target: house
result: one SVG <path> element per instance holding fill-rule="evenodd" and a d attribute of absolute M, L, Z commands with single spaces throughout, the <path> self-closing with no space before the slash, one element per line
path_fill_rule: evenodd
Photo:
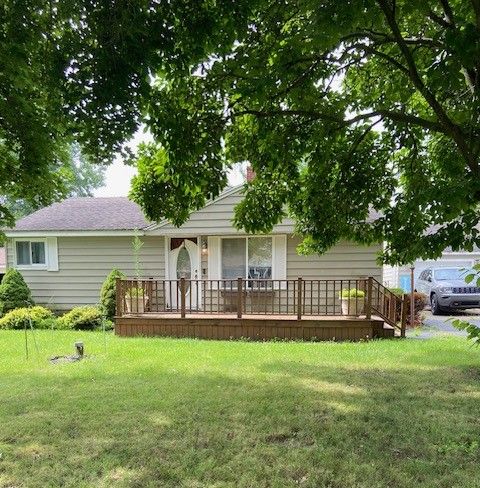
<path fill-rule="evenodd" d="M 461 251 L 455 252 L 447 248 L 439 259 L 435 260 L 424 260 L 418 259 L 412 265 L 398 266 L 392 266 L 384 265 L 383 274 L 384 286 L 392 288 L 401 288 L 406 292 L 410 292 L 411 288 L 411 268 L 414 267 L 414 286 L 421 272 L 425 269 L 431 267 L 455 267 L 470 268 L 475 264 L 480 262 L 480 248 L 471 252 L 465 251 Z"/>
<path fill-rule="evenodd" d="M 0 280 L 2 279 L 6 271 L 6 252 L 5 247 L 0 247 Z"/>
<path fill-rule="evenodd" d="M 180 307 L 192 313 L 240 313 L 237 302 L 243 300 L 241 308 L 244 312 L 300 316 L 300 305 L 304 315 L 337 315 L 340 308 L 338 294 L 341 289 L 357 287 L 366 289 L 368 277 L 382 287 L 382 269 L 375 262 L 382 245 L 362 246 L 348 242 L 342 242 L 323 255 L 302 256 L 295 251 L 300 241 L 294 234 L 293 222 L 287 219 L 276 225 L 270 235 L 247 235 L 236 230 L 231 223 L 235 205 L 242 199 L 242 186 L 228 189 L 201 209 L 193 213 L 185 224 L 178 228 L 166 221 L 156 223 L 148 222 L 137 205 L 126 198 L 72 198 L 45 208 L 19 220 L 15 227 L 7 231 L 7 265 L 19 269 L 30 287 L 35 301 L 57 310 L 66 310 L 75 306 L 97 303 L 101 284 L 112 268 L 117 267 L 130 277 L 135 277 L 136 260 L 141 268 L 142 281 L 136 283 L 149 293 L 148 304 L 138 312 L 179 312 Z M 117 312 L 127 314 L 129 293 L 133 285 L 131 280 L 124 285 Z M 138 235 L 143 243 L 137 260 L 132 249 L 133 235 Z M 187 279 L 186 290 L 180 287 L 181 278 Z M 239 277 L 242 285 L 243 294 L 238 291 Z M 297 287 L 298 278 L 303 280 Z"/>

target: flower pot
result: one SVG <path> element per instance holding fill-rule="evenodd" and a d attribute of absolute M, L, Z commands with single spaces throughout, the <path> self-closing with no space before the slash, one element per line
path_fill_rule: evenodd
<path fill-rule="evenodd" d="M 359 298 L 341 298 L 341 306 L 343 315 L 352 316 L 356 317 L 362 314 L 364 309 L 364 301 L 365 301 L 364 297 Z"/>
<path fill-rule="evenodd" d="M 126 296 L 125 299 L 127 311 L 128 313 L 141 314 L 145 312 L 146 306 L 148 302 L 148 297 L 130 297 Z"/>

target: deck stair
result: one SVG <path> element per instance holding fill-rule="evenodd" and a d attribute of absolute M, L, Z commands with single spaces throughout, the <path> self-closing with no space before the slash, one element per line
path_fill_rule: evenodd
<path fill-rule="evenodd" d="M 407 302 L 404 296 L 400 296 L 394 293 L 374 278 L 369 278 L 367 295 L 370 297 L 371 309 L 371 313 L 381 318 L 385 323 L 385 333 L 387 337 L 394 337 L 397 332 L 401 337 L 405 337 L 405 333 L 407 313 Z"/>

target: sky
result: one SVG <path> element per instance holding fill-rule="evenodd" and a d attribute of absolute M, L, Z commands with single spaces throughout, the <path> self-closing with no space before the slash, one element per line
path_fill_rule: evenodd
<path fill-rule="evenodd" d="M 105 176 L 105 185 L 93 192 L 94 196 L 101 197 L 127 196 L 130 189 L 131 178 L 137 173 L 135 168 L 124 164 L 122 159 L 119 155 L 112 164 L 106 169 Z M 151 140 L 151 136 L 145 133 L 142 129 L 136 133 L 134 137 L 128 145 L 135 152 L 140 142 L 146 142 Z M 239 185 L 243 180 L 242 171 L 239 169 L 232 169 L 229 174 L 229 185 Z"/>
<path fill-rule="evenodd" d="M 125 165 L 122 158 L 119 155 L 112 164 L 107 167 L 105 174 L 105 185 L 93 192 L 94 196 L 99 197 L 127 196 L 130 189 L 130 183 L 132 178 L 136 173 L 136 169 L 130 166 Z M 135 152 L 140 142 L 147 142 L 151 140 L 151 136 L 140 129 L 132 139 L 128 145 Z"/>

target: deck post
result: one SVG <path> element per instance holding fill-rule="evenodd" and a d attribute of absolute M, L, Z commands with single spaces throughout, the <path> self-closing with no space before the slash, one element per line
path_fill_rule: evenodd
<path fill-rule="evenodd" d="M 403 293 L 402 297 L 401 308 L 401 337 L 405 337 L 406 335 L 406 331 L 407 311 L 407 295 Z"/>
<path fill-rule="evenodd" d="M 185 318 L 186 314 L 186 287 L 185 278 L 183 277 L 181 278 L 180 279 L 180 300 L 181 318 Z"/>
<path fill-rule="evenodd" d="M 116 316 L 120 317 L 123 316 L 122 303 L 123 302 L 122 285 L 121 278 L 117 277 L 116 280 L 115 294 L 116 304 Z"/>
<path fill-rule="evenodd" d="M 411 287 L 410 288 L 410 327 L 414 327 L 415 325 L 415 296 L 414 277 L 414 273 L 415 267 L 412 265 L 410 269 L 411 273 L 410 274 Z"/>
<path fill-rule="evenodd" d="M 370 276 L 367 281 L 366 299 L 365 302 L 365 311 L 366 319 L 371 319 L 372 303 L 372 296 L 373 282 L 373 278 Z"/>
<path fill-rule="evenodd" d="M 297 304 L 297 320 L 301 320 L 302 316 L 302 302 L 303 304 L 302 295 L 303 281 L 301 277 L 298 277 L 298 285 Z"/>
<path fill-rule="evenodd" d="M 239 277 L 237 281 L 237 318 L 242 318 L 243 304 L 243 278 Z"/>

